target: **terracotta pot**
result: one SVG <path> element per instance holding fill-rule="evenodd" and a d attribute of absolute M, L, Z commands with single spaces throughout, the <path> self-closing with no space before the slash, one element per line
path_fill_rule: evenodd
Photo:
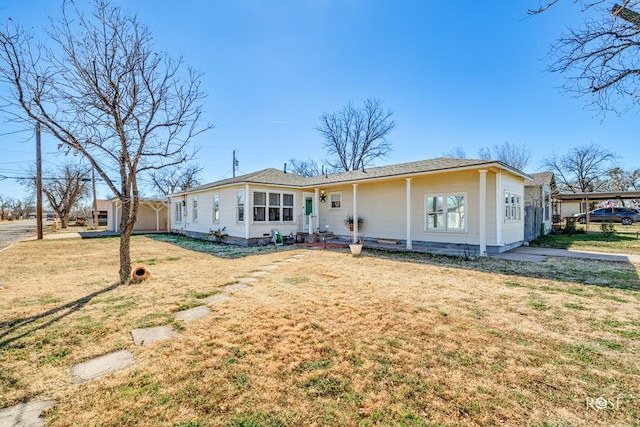
<path fill-rule="evenodd" d="M 138 266 L 133 269 L 132 278 L 137 281 L 142 281 L 148 279 L 150 276 L 150 271 L 148 270 L 143 266 Z"/>

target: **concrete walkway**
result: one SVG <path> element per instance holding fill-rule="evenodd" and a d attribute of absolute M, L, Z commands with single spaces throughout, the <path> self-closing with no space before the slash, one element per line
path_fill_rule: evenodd
<path fill-rule="evenodd" d="M 602 261 L 631 263 L 640 264 L 640 255 L 622 254 L 578 250 L 546 248 L 522 246 L 500 254 L 493 254 L 489 256 L 495 258 L 519 261 L 534 262 L 542 262 L 549 257 L 559 257 L 583 259 Z"/>

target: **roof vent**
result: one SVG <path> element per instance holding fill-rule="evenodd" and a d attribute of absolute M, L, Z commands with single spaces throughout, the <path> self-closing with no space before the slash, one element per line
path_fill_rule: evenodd
<path fill-rule="evenodd" d="M 287 171 L 287 165 L 288 164 L 284 163 L 284 172 L 286 175 Z"/>

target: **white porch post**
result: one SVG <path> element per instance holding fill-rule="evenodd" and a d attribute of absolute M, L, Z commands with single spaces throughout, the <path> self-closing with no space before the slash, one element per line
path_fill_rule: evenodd
<path fill-rule="evenodd" d="M 504 203 L 504 196 L 502 188 L 502 171 L 499 171 L 496 175 L 496 183 L 495 187 L 496 201 L 496 243 L 499 247 L 504 245 L 503 236 L 503 229 L 504 219 L 503 219 L 505 210 Z"/>
<path fill-rule="evenodd" d="M 406 178 L 406 249 L 410 250 L 412 249 L 411 226 L 412 219 L 411 202 L 411 186 L 412 178 Z"/>
<path fill-rule="evenodd" d="M 315 230 L 320 228 L 319 213 L 319 188 L 315 188 L 314 192 L 313 209 L 313 214 L 315 215 L 311 216 L 316 219 L 313 221 L 314 225 L 314 232 L 315 234 Z"/>
<path fill-rule="evenodd" d="M 486 178 L 487 170 L 479 170 L 480 175 L 479 192 L 479 247 L 480 245 L 479 254 L 481 256 L 486 256 L 486 188 Z"/>
<path fill-rule="evenodd" d="M 245 184 L 245 205 L 244 209 L 245 209 L 244 215 L 245 229 L 245 238 L 248 244 L 250 236 L 250 223 L 249 216 L 252 215 L 252 203 L 250 195 L 250 188 L 249 184 Z"/>
<path fill-rule="evenodd" d="M 358 184 L 352 184 L 353 186 L 353 235 L 352 240 L 353 244 L 358 242 L 359 227 L 358 227 L 357 204 L 357 190 Z"/>
<path fill-rule="evenodd" d="M 159 211 L 161 209 L 157 206 L 152 207 L 154 208 L 156 215 L 156 231 L 159 231 L 160 229 Z"/>

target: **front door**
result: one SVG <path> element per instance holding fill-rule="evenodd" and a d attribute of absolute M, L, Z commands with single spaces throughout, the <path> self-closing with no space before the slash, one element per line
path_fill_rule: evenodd
<path fill-rule="evenodd" d="M 313 198 L 314 198 L 313 194 L 304 194 L 303 197 L 304 202 L 303 205 L 303 231 L 308 233 L 312 232 L 313 226 L 312 222 L 313 208 Z"/>

